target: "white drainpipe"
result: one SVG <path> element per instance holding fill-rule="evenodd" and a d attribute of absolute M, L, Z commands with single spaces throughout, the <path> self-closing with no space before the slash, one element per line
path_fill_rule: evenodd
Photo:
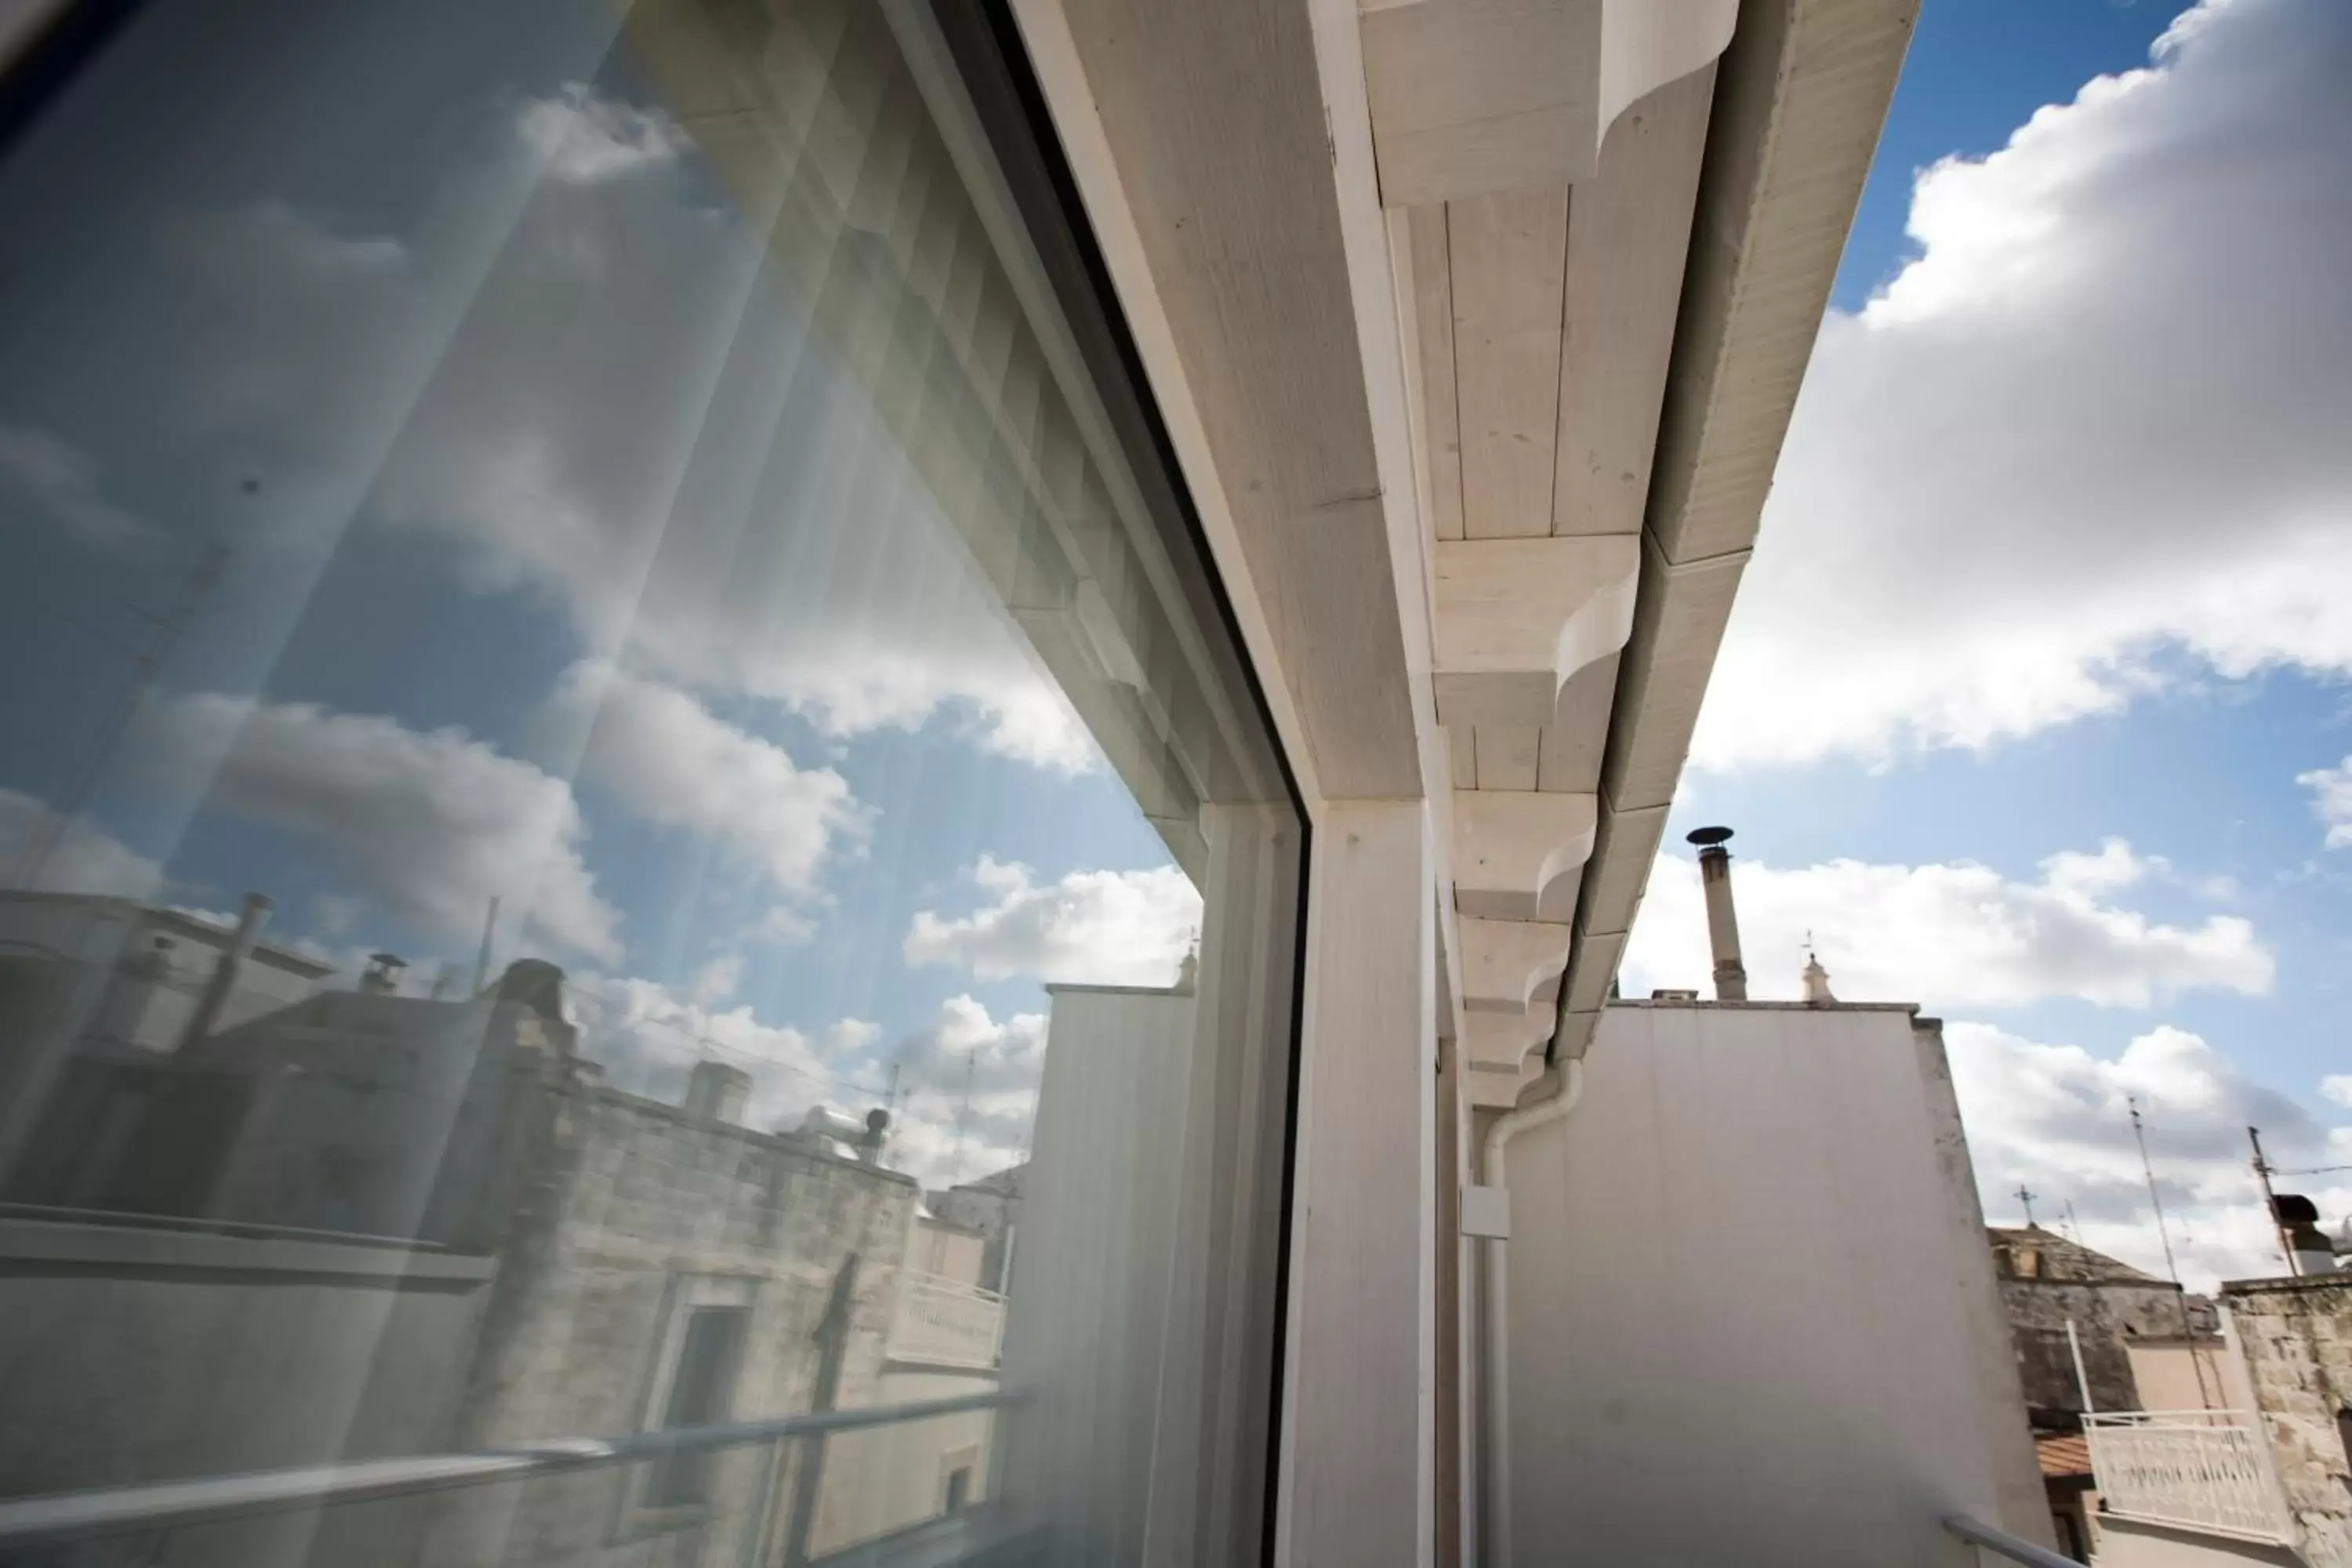
<path fill-rule="evenodd" d="M 1486 1354 L 1483 1371 L 1483 1404 L 1487 1431 L 1485 1459 L 1487 1504 L 1486 1568 L 1509 1568 L 1512 1561 L 1507 1355 L 1507 1277 L 1506 1242 L 1490 1238 L 1486 1244 Z M 1550 1099 L 1505 1113 L 1488 1131 L 1482 1145 L 1481 1184 L 1493 1188 L 1507 1188 L 1506 1144 L 1520 1131 L 1562 1120 L 1577 1106 L 1583 1087 L 1581 1060 L 1571 1059 L 1564 1064 L 1560 1089 Z"/>

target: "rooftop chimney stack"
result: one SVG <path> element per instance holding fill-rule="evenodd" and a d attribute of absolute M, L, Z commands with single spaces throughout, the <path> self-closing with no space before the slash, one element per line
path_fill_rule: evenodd
<path fill-rule="evenodd" d="M 697 1119 L 737 1126 L 742 1125 L 753 1085 L 750 1073 L 726 1063 L 708 1059 L 697 1062 L 690 1070 L 685 1111 Z"/>
<path fill-rule="evenodd" d="M 1730 883 L 1730 856 L 1723 846 L 1733 835 L 1728 827 L 1712 826 L 1696 830 L 1687 835 L 1687 841 L 1699 847 L 1699 861 L 1713 962 L 1713 977 L 1717 1002 L 1747 1001 L 1747 977 L 1742 960 Z"/>
<path fill-rule="evenodd" d="M 181 1038 L 181 1048 L 186 1048 L 208 1037 L 217 1026 L 222 1013 L 232 995 L 242 966 L 248 961 L 271 912 L 272 901 L 260 892 L 249 892 L 244 896 L 239 921 L 219 957 L 198 1004 L 188 1021 Z"/>

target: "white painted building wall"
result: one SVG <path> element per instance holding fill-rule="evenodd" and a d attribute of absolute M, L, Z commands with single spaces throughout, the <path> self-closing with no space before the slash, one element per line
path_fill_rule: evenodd
<path fill-rule="evenodd" d="M 1961 1564 L 1969 1552 L 1939 1530 L 1940 1516 L 1958 1511 L 2048 1545 L 2051 1531 L 1938 1032 L 1901 1007 L 1615 1004 L 1604 1011 L 1586 1060 L 1583 1101 L 1564 1122 L 1531 1131 L 1510 1144 L 1509 1348 L 1513 1531 L 1518 1563 Z"/>
<path fill-rule="evenodd" d="M 2125 1348 L 2144 1411 L 2188 1411 L 2211 1407 L 2250 1412 L 2258 1406 L 2242 1361 L 2218 1338 L 2193 1342 L 2179 1340 L 2129 1342 Z"/>
<path fill-rule="evenodd" d="M 1188 1088 L 1195 1060 L 1196 997 L 1192 992 L 1055 984 L 1043 1083 L 1033 1138 L 1024 1230 L 1017 1245 L 1005 1325 L 1003 1379 L 1024 1401 L 1006 1427 L 1005 1495 L 1046 1520 L 1051 1536 L 1037 1561 L 1059 1568 L 1140 1560 L 1150 1525 L 1155 1442 L 1169 1414 L 1160 1373 L 1169 1350 L 1171 1259 L 1181 1197 Z"/>
<path fill-rule="evenodd" d="M 164 1052 L 176 1049 L 223 953 L 234 939 L 233 924 L 117 898 L 0 890 L 0 956 L 70 965 L 102 986 L 79 1031 L 86 1037 Z M 266 938 L 240 967 L 215 1021 L 215 1028 L 227 1029 L 300 1001 L 329 983 L 332 965 L 267 942 Z"/>

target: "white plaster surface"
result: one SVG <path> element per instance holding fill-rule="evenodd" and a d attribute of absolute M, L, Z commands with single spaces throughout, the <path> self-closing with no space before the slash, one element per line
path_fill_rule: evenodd
<path fill-rule="evenodd" d="M 1940 1531 L 1939 1517 L 1958 1510 L 2046 1545 L 2051 1533 L 1938 1037 L 1901 1008 L 1650 1006 L 1607 1007 L 1586 1060 L 1585 1099 L 1567 1122 L 1531 1131 L 1513 1145 L 1510 1328 L 1514 1533 L 1522 1563 L 1962 1563 L 1969 1551 Z"/>

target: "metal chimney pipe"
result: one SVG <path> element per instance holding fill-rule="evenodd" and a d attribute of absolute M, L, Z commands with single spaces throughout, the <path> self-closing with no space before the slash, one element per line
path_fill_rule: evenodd
<path fill-rule="evenodd" d="M 1687 841 L 1699 847 L 1699 861 L 1713 962 L 1713 977 L 1717 1001 L 1747 1001 L 1747 976 L 1742 960 L 1730 881 L 1730 856 L 1723 846 L 1733 835 L 1728 827 L 1712 826 L 1696 830 L 1687 835 Z"/>
<path fill-rule="evenodd" d="M 273 907 L 270 900 L 260 892 L 248 892 L 244 899 L 240 919 L 228 944 L 217 962 L 205 991 L 181 1037 L 183 1050 L 211 1036 L 234 989 L 239 971 L 250 956 Z"/>

